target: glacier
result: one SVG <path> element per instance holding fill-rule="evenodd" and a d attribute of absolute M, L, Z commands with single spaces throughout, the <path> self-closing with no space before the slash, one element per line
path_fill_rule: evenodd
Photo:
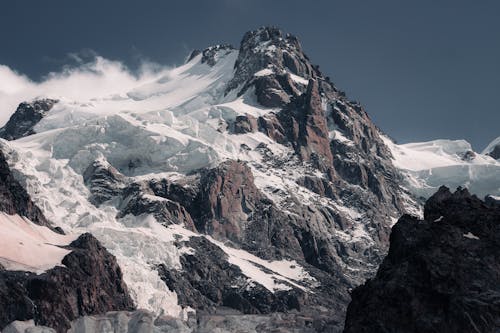
<path fill-rule="evenodd" d="M 469 189 L 471 193 L 484 197 L 489 195 L 498 196 L 500 192 L 500 161 L 496 160 L 490 156 L 486 155 L 489 151 L 487 147 L 482 153 L 474 152 L 470 144 L 464 140 L 436 140 L 425 142 L 403 144 L 397 145 L 390 139 L 385 136 L 385 143 L 391 150 L 394 160 L 394 164 L 405 174 L 406 185 L 415 196 L 428 198 L 442 185 L 452 188 L 464 187 Z M 496 142 L 492 142 L 488 147 L 494 147 Z"/>

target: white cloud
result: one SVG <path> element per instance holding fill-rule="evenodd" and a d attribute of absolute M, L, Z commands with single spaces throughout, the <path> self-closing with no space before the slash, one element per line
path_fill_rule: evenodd
<path fill-rule="evenodd" d="M 91 62 L 85 63 L 81 62 L 75 67 L 66 67 L 60 72 L 49 73 L 41 82 L 36 82 L 4 65 L 0 65 L 0 126 L 4 125 L 21 102 L 43 97 L 60 99 L 64 98 L 77 101 L 82 101 L 94 98 L 98 98 L 125 93 L 137 86 L 155 79 L 168 69 L 157 64 L 145 62 L 139 67 L 138 73 L 132 73 L 122 62 L 109 60 L 96 55 Z"/>

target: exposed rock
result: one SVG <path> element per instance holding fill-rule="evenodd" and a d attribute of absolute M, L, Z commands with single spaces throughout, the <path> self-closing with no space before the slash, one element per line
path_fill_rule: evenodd
<path fill-rule="evenodd" d="M 169 193 L 167 183 L 161 184 L 167 188 L 158 188 L 158 183 L 152 182 L 146 183 L 134 183 L 125 188 L 122 194 L 122 201 L 119 207 L 120 211 L 117 216 L 121 218 L 129 214 L 136 216 L 144 214 L 151 214 L 161 223 L 165 225 L 176 224 L 182 224 L 192 231 L 196 230 L 194 223 L 189 213 L 182 204 L 169 198 L 181 199 L 173 194 Z M 183 201 L 188 198 L 182 197 Z M 172 188 L 176 188 L 175 184 Z"/>
<path fill-rule="evenodd" d="M 108 163 L 102 160 L 96 160 L 84 171 L 83 176 L 85 184 L 88 186 L 91 193 L 90 201 L 97 206 L 119 195 L 125 186 L 125 178 L 121 173 Z"/>
<path fill-rule="evenodd" d="M 447 188 L 443 187 L 428 200 L 425 206 L 424 221 L 407 215 L 402 217 L 394 227 L 391 236 L 389 253 L 380 267 L 376 277 L 354 290 L 348 310 L 345 328 L 345 332 L 496 332 L 500 330 L 500 241 L 500 207 L 488 205 L 464 189 L 458 189 L 453 195 Z"/>
<path fill-rule="evenodd" d="M 128 293 L 127 288 L 122 279 L 122 273 L 114 257 L 90 234 L 83 234 L 68 246 L 71 252 L 63 258 L 62 266 L 55 267 L 40 275 L 29 272 L 7 271 L 0 271 L 0 328 L 4 328 L 7 324 L 15 320 L 25 320 L 34 319 L 36 324 L 54 328 L 58 332 L 65 332 L 70 326 L 70 322 L 80 316 L 107 312 L 113 310 L 134 310 L 134 305 Z"/>
<path fill-rule="evenodd" d="M 234 49 L 231 45 L 227 44 L 222 44 L 224 45 L 218 45 L 210 47 L 204 50 L 203 49 L 201 62 L 204 63 L 208 64 L 210 66 L 214 66 L 216 63 L 220 54 L 220 51 L 225 51 L 229 52 Z"/>
<path fill-rule="evenodd" d="M 244 313 L 251 314 L 281 312 L 293 309 L 299 310 L 304 301 L 305 293 L 299 289 L 294 289 L 290 291 L 280 291 L 273 293 L 261 285 L 250 282 L 246 276 L 242 273 L 239 267 L 231 264 L 227 260 L 227 255 L 218 247 L 204 237 L 193 237 L 183 245 L 195 249 L 195 253 L 181 255 L 182 270 L 169 270 L 161 264 L 158 268 L 160 275 L 170 289 L 176 292 L 179 298 L 179 305 L 188 306 L 200 310 L 214 313 L 217 307 L 224 306 L 232 308 Z"/>
<path fill-rule="evenodd" d="M 21 103 L 4 127 L 0 129 L 0 137 L 9 140 L 15 140 L 35 133 L 34 130 L 35 125 L 47 114 L 58 101 L 53 99 L 43 99 L 39 100 L 36 100 L 30 103 L 26 102 Z"/>
<path fill-rule="evenodd" d="M 260 201 L 263 197 L 256 187 L 253 181 L 253 175 L 249 167 L 235 161 L 228 161 L 220 165 L 216 168 L 207 171 L 202 174 L 201 179 L 200 191 L 197 198 L 198 211 L 193 212 L 197 229 L 201 232 L 207 233 L 219 239 L 229 239 L 237 242 L 243 238 L 245 230 L 248 226 L 250 218 L 249 214 L 256 211 L 256 205 L 260 204 Z"/>
<path fill-rule="evenodd" d="M 238 58 L 235 64 L 235 73 L 234 77 L 229 83 L 227 87 L 228 92 L 240 86 L 242 86 L 252 78 L 254 74 L 263 69 L 270 68 L 275 68 L 281 73 L 282 69 L 287 68 L 290 72 L 303 78 L 308 79 L 312 77 L 315 70 L 310 64 L 308 59 L 302 51 L 301 45 L 296 37 L 291 35 L 284 35 L 278 28 L 272 27 L 263 27 L 256 30 L 247 32 L 241 41 Z M 244 90 L 248 89 L 247 86 Z"/>
<path fill-rule="evenodd" d="M 252 116 L 247 114 L 248 115 L 241 115 L 237 116 L 233 124 L 232 125 L 232 133 L 237 134 L 242 134 L 254 132 L 258 130 L 258 126 L 256 118 Z"/>
<path fill-rule="evenodd" d="M 196 49 L 192 51 L 191 52 L 187 58 L 186 61 L 186 63 L 190 61 L 197 56 L 203 52 L 197 49 Z"/>
<path fill-rule="evenodd" d="M 486 155 L 488 155 L 495 159 L 500 159 L 500 144 L 499 144 L 492 148 L 492 150 Z"/>
<path fill-rule="evenodd" d="M 462 160 L 467 161 L 471 161 L 476 158 L 476 154 L 475 152 L 471 150 L 468 150 L 462 154 Z"/>
<path fill-rule="evenodd" d="M 14 177 L 7 163 L 4 153 L 0 149 L 0 210 L 11 215 L 18 214 L 27 218 L 33 222 L 40 225 L 49 227 L 51 229 L 59 233 L 62 233 L 60 229 L 56 229 L 48 222 L 40 209 L 35 205 L 26 191 Z"/>
<path fill-rule="evenodd" d="M 326 116 L 322 104 L 318 88 L 318 83 L 314 80 L 310 80 L 305 93 L 298 98 L 277 115 L 281 123 L 289 140 L 293 145 L 298 155 L 305 161 L 310 161 L 313 153 L 325 160 L 322 164 L 326 170 L 331 164 L 333 159 L 330 147 Z"/>

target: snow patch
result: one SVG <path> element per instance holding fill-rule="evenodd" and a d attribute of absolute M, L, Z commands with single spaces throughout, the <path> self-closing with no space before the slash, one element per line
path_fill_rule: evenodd
<path fill-rule="evenodd" d="M 465 234 L 463 234 L 463 237 L 470 239 L 478 240 L 481 239 L 470 232 L 469 232 Z"/>
<path fill-rule="evenodd" d="M 0 262 L 7 270 L 16 270 L 29 271 L 37 273 L 41 273 L 56 266 L 61 266 L 62 259 L 72 251 L 59 247 L 69 245 L 76 238 L 76 235 L 61 235 L 56 233 L 44 226 L 37 225 L 25 218 L 18 215 L 9 215 L 3 212 L 0 212 L 0 253 Z"/>

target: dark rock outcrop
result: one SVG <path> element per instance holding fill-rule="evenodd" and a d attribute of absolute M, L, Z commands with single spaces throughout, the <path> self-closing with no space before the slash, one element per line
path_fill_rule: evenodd
<path fill-rule="evenodd" d="M 39 99 L 41 100 L 36 100 L 30 103 L 26 102 L 21 103 L 4 127 L 0 129 L 0 137 L 9 140 L 15 140 L 35 133 L 33 128 L 52 108 L 58 101 L 54 99 Z"/>
<path fill-rule="evenodd" d="M 252 116 L 247 114 L 248 115 L 241 115 L 237 116 L 233 123 L 231 124 L 230 129 L 232 133 L 237 134 L 243 134 L 247 133 L 256 132 L 258 129 L 258 125 L 257 120 L 256 118 Z"/>
<path fill-rule="evenodd" d="M 284 74 L 283 69 L 287 69 L 291 73 L 307 79 L 312 78 L 316 70 L 309 62 L 308 58 L 302 51 L 301 45 L 296 37 L 291 35 L 284 35 L 278 28 L 272 27 L 263 27 L 256 30 L 247 32 L 241 41 L 238 58 L 235 64 L 235 74 L 233 79 L 229 83 L 227 87 L 227 92 L 239 87 L 244 87 L 239 93 L 240 95 L 249 88 L 248 82 L 252 81 L 254 74 L 263 69 L 269 69 L 274 70 L 277 75 Z M 257 89 L 257 96 L 260 91 L 265 92 L 272 88 L 272 85 L 264 84 L 262 89 Z M 274 83 L 282 86 L 282 82 L 277 77 L 273 77 Z M 295 90 L 299 88 L 294 85 Z"/>
<path fill-rule="evenodd" d="M 459 189 L 453 194 L 447 188 L 442 187 L 425 204 L 424 221 L 408 215 L 403 216 L 393 228 L 391 236 L 389 253 L 381 265 L 375 278 L 352 291 L 352 301 L 348 308 L 345 332 L 494 332 L 500 331 L 500 207 L 496 205 L 488 205 L 464 189 Z"/>
<path fill-rule="evenodd" d="M 202 51 L 202 56 L 201 63 L 205 63 L 210 66 L 214 66 L 216 63 L 218 59 L 217 57 L 219 56 L 221 51 L 224 51 L 229 52 L 235 49 L 231 45 L 227 44 L 224 44 L 222 45 L 218 45 L 207 48 L 206 49 Z M 192 56 L 193 52 L 191 55 Z"/>
<path fill-rule="evenodd" d="M 495 159 L 500 159 L 500 144 L 498 144 L 486 155 L 488 155 Z"/>
<path fill-rule="evenodd" d="M 122 273 L 114 257 L 90 234 L 83 234 L 66 248 L 72 251 L 62 259 L 63 266 L 55 267 L 40 275 L 29 272 L 7 271 L 0 271 L 0 325 L 1 329 L 14 320 L 25 320 L 34 319 L 36 324 L 42 325 L 54 328 L 61 333 L 70 328 L 70 322 L 80 316 L 103 313 L 114 310 L 134 310 L 134 304 L 127 292 L 127 288 L 122 279 Z"/>
<path fill-rule="evenodd" d="M 33 203 L 30 196 L 17 180 L 14 177 L 7 163 L 4 153 L 0 149 L 0 211 L 4 212 L 11 215 L 18 214 L 27 218 L 38 225 L 46 226 L 57 232 L 61 233 L 61 230 L 54 228 L 47 220 L 40 209 Z"/>
<path fill-rule="evenodd" d="M 91 192 L 90 202 L 97 206 L 119 195 L 125 186 L 125 178 L 121 173 L 108 163 L 100 160 L 96 160 L 84 171 L 83 176 L 84 182 Z"/>
<path fill-rule="evenodd" d="M 285 312 L 293 309 L 300 310 L 306 296 L 302 290 L 295 288 L 289 291 L 278 291 L 274 293 L 268 290 L 264 286 L 250 282 L 246 276 L 242 273 L 239 267 L 229 263 L 226 254 L 218 247 L 204 237 L 193 237 L 183 245 L 196 249 L 194 254 L 183 254 L 181 258 L 182 270 L 169 270 L 161 264 L 158 268 L 160 275 L 170 289 L 177 293 L 180 305 L 192 307 L 205 312 L 214 313 L 218 307 L 223 306 L 235 309 L 246 314 L 265 314 L 273 312 Z"/>
<path fill-rule="evenodd" d="M 175 184 L 169 184 L 166 180 L 158 182 L 153 180 L 145 183 L 133 183 L 127 186 L 121 193 L 121 202 L 119 206 L 120 211 L 117 216 L 121 218 L 129 214 L 136 216 L 144 214 L 151 214 L 156 218 L 158 222 L 164 225 L 177 224 L 181 224 L 191 230 L 196 231 L 194 223 L 189 213 L 181 203 L 189 200 L 189 192 L 182 191 L 182 187 Z"/>

